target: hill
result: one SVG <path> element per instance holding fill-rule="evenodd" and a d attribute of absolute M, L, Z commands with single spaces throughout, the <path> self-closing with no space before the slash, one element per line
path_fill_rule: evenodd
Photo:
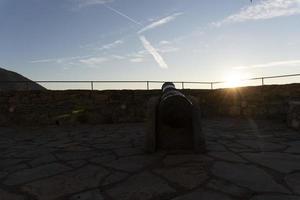
<path fill-rule="evenodd" d="M 20 91 L 21 90 L 46 90 L 45 88 L 40 85 L 21 75 L 15 72 L 6 70 L 7 69 L 0 68 L 0 91 L 16 90 Z M 20 81 L 19 83 L 15 82 L 9 82 L 12 81 Z M 21 81 L 26 81 L 26 83 L 24 82 Z"/>

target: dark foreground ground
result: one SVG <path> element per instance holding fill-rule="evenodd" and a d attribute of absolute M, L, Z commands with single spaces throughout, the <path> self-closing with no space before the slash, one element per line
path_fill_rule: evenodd
<path fill-rule="evenodd" d="M 222 119 L 204 121 L 204 131 L 206 135 L 209 151 L 207 155 L 198 155 L 186 153 L 174 153 L 159 152 L 155 154 L 148 155 L 143 152 L 143 141 L 144 135 L 143 124 L 131 124 L 65 127 L 54 127 L 27 129 L 0 128 L 0 150 L 1 154 L 0 171 L 0 200 L 21 200 L 32 199 L 46 200 L 50 199 L 113 200 L 144 200 L 153 199 L 196 200 L 200 199 L 209 200 L 233 199 L 270 200 L 300 200 L 300 133 L 287 129 L 284 123 L 272 121 L 261 121 Z"/>

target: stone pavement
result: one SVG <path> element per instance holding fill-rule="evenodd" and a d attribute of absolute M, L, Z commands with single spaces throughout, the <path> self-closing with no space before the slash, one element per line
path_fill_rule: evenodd
<path fill-rule="evenodd" d="M 50 200 L 54 199 L 61 200 L 150 200 L 159 199 L 182 200 L 196 200 L 200 199 L 209 200 L 231 199 L 270 200 L 300 200 L 300 133 L 286 128 L 285 124 L 275 121 L 262 121 L 227 119 L 205 120 L 202 124 L 207 140 L 208 153 L 204 155 L 197 155 L 190 152 L 158 152 L 154 154 L 144 154 L 143 149 L 144 132 L 142 124 L 126 124 L 93 126 L 89 125 L 71 127 L 23 128 L 0 128 L 0 150 L 1 154 L 0 171 L 0 200 Z"/>

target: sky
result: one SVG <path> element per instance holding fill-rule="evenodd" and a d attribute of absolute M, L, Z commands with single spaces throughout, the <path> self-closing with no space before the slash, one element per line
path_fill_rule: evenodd
<path fill-rule="evenodd" d="M 220 81 L 233 74 L 247 78 L 285 74 L 300 73 L 300 0 L 253 0 L 252 4 L 249 0 L 116 0 L 0 0 L 0 67 L 15 71 L 35 80 L 166 80 L 189 81 Z"/>

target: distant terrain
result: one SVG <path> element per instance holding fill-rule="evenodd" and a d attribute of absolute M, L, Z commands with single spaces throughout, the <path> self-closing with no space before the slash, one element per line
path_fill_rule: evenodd
<path fill-rule="evenodd" d="M 21 75 L 15 72 L 6 70 L 7 69 L 0 68 L 0 91 L 16 90 L 20 91 L 21 90 L 46 90 L 45 88 L 40 85 Z M 28 81 L 27 83 L 23 82 L 16 83 L 18 82 L 13 83 L 8 81 Z"/>

